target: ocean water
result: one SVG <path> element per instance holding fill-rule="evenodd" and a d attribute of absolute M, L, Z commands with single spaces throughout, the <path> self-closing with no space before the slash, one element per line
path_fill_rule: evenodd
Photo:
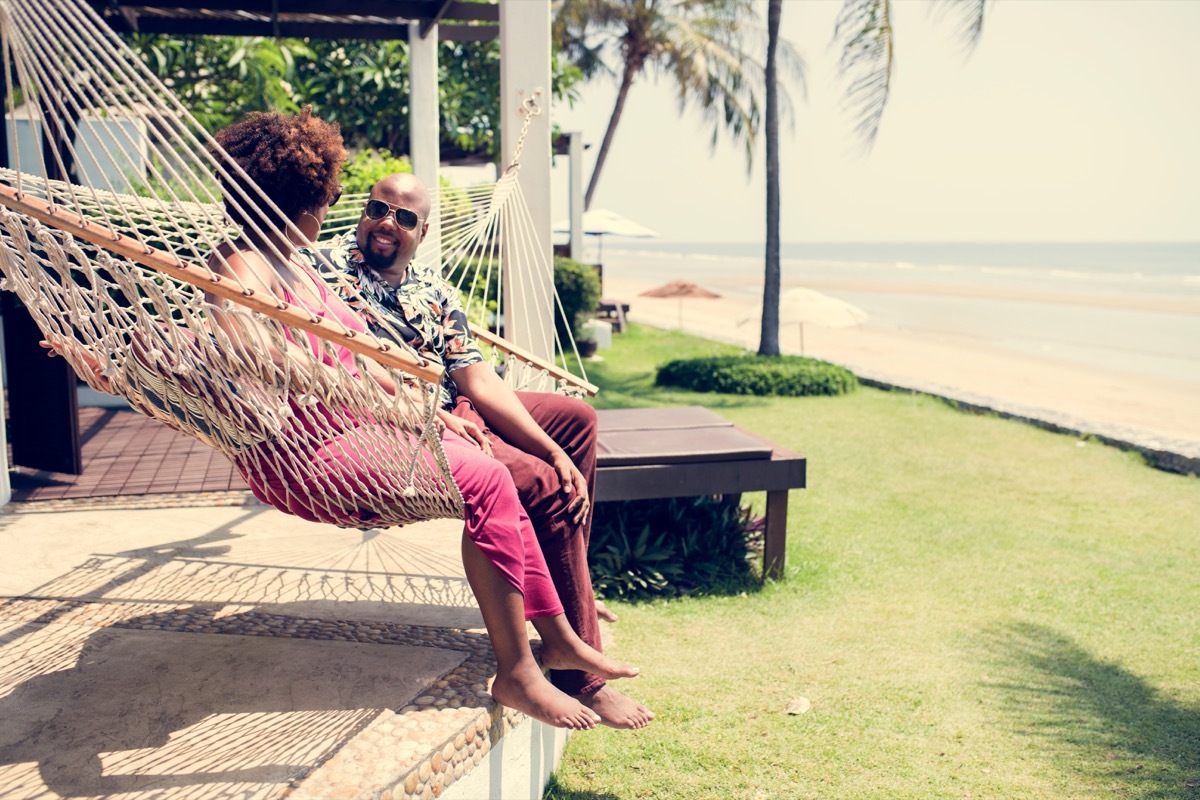
<path fill-rule="evenodd" d="M 1190 243 L 787 243 L 780 248 L 783 287 L 806 285 L 857 305 L 869 314 L 868 326 L 980 342 L 1019 353 L 1143 376 L 1195 383 L 1200 414 L 1200 242 Z M 748 243 L 698 244 L 609 239 L 602 246 L 606 274 L 654 281 L 684 278 L 726 295 L 755 300 L 762 295 L 763 245 Z"/>

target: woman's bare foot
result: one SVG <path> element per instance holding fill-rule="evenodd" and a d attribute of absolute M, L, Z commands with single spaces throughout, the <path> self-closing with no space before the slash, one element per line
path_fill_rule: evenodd
<path fill-rule="evenodd" d="M 558 670 L 578 670 L 596 675 L 607 680 L 636 677 L 640 673 L 640 669 L 608 657 L 589 646 L 576 636 L 571 636 L 569 641 L 551 641 L 543 637 L 541 648 L 541 661 L 546 668 Z"/>
<path fill-rule="evenodd" d="M 654 713 L 634 700 L 622 694 L 608 685 L 604 685 L 598 689 L 588 693 L 574 696 L 579 702 L 599 715 L 602 724 L 615 728 L 633 730 L 646 727 L 655 717 Z"/>
<path fill-rule="evenodd" d="M 614 623 L 618 620 L 618 616 L 612 611 L 600 600 L 595 601 L 597 615 L 599 619 L 603 620 L 610 623 Z"/>
<path fill-rule="evenodd" d="M 531 659 L 528 664 L 520 665 L 510 672 L 497 674 L 491 689 L 492 696 L 499 703 L 554 727 L 582 730 L 592 729 L 604 719 L 578 700 L 570 697 L 550 684 L 536 664 Z"/>

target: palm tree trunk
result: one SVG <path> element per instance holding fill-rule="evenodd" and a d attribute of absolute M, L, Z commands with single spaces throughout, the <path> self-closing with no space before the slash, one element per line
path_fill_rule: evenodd
<path fill-rule="evenodd" d="M 766 63 L 766 104 L 765 113 L 766 143 L 766 213 L 767 219 L 764 285 L 759 354 L 763 356 L 779 356 L 780 239 L 780 223 L 779 124 L 778 113 L 776 53 L 780 23 L 782 0 L 769 0 L 768 13 L 768 47 Z"/>
<path fill-rule="evenodd" d="M 599 180 L 600 175 L 621 117 L 628 93 L 638 70 L 632 63 L 627 62 L 624 71 L 613 111 L 597 155 L 596 162 L 591 175 L 584 199 L 584 210 L 589 209 Z"/>

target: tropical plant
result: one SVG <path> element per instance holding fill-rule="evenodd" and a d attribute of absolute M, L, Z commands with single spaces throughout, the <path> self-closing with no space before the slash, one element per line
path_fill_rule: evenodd
<path fill-rule="evenodd" d="M 714 356 L 672 360 L 657 369 L 655 383 L 660 386 L 674 386 L 694 391 L 763 396 L 801 396 L 846 394 L 858 387 L 857 376 L 843 367 L 827 362 L 802 356 L 781 356 L 765 357 L 754 353 L 726 356 Z"/>
<path fill-rule="evenodd" d="M 298 63 L 312 58 L 312 51 L 306 43 L 296 40 L 249 37 L 184 36 L 160 34 L 130 34 L 126 40 L 149 67 L 207 129 L 214 130 L 231 123 L 249 111 L 273 109 L 295 111 L 299 106 L 295 92 Z"/>
<path fill-rule="evenodd" d="M 889 96 L 894 62 L 894 31 L 891 18 L 892 0 L 844 0 L 835 24 L 834 42 L 840 49 L 839 74 L 846 82 L 846 103 L 855 123 L 855 131 L 864 150 L 869 150 L 877 137 Z M 985 13 L 989 0 L 931 0 L 935 10 L 949 11 L 959 16 L 957 33 L 969 54 L 981 38 Z"/>
<path fill-rule="evenodd" d="M 768 13 L 768 44 L 765 70 L 766 210 L 766 239 L 763 300 L 760 328 L 760 343 L 758 351 L 759 356 L 779 356 L 779 306 L 781 271 L 781 220 L 777 57 L 782 0 L 769 0 Z"/>
<path fill-rule="evenodd" d="M 752 163 L 754 144 L 761 117 L 762 63 L 752 55 L 761 51 L 762 30 L 756 21 L 753 0 L 562 0 L 554 19 L 554 36 L 559 50 L 578 67 L 586 79 L 603 73 L 618 77 L 618 92 L 585 194 L 585 207 L 590 207 L 631 87 L 648 68 L 672 77 L 677 84 L 681 110 L 696 102 L 713 128 L 712 140 L 714 147 L 724 132 L 745 146 L 748 165 Z M 608 64 L 615 55 L 616 67 Z"/>
<path fill-rule="evenodd" d="M 412 173 L 412 162 L 405 156 L 397 157 L 385 149 L 367 149 L 355 153 L 345 162 L 340 179 L 344 194 L 356 194 L 367 192 L 380 180 L 394 173 Z"/>
<path fill-rule="evenodd" d="M 404 41 L 302 40 L 255 37 L 185 36 L 131 34 L 125 40 L 210 132 L 226 125 L 250 111 L 295 110 L 309 103 L 318 116 L 338 124 L 351 148 L 376 148 L 402 154 L 408 148 L 409 114 L 408 46 Z M 481 42 L 442 42 L 439 57 L 439 102 L 441 110 L 441 144 L 444 157 L 495 157 L 498 152 L 499 108 L 499 41 Z M 583 73 L 564 59 L 554 59 L 551 91 L 555 100 L 572 100 Z"/>
<path fill-rule="evenodd" d="M 841 50 L 838 67 L 839 75 L 846 83 L 846 104 L 854 122 L 854 132 L 864 152 L 870 150 L 876 140 L 890 93 L 894 56 L 894 31 L 891 20 L 892 0 L 844 0 L 835 24 L 834 42 Z M 773 93 L 777 87 L 774 65 L 782 3 L 778 0 L 768 0 L 768 49 L 766 73 L 767 241 L 764 274 L 764 291 L 758 354 L 766 356 L 779 356 L 780 207 L 779 202 L 778 119 L 772 121 Z M 988 0 L 932 0 L 935 8 L 950 9 L 959 15 L 958 33 L 969 53 L 976 46 L 981 36 Z"/>
<path fill-rule="evenodd" d="M 561 342 L 573 341 L 578 342 L 583 338 L 581 331 L 582 325 L 592 318 L 599 302 L 601 291 L 599 277 L 594 266 L 562 257 L 554 257 L 554 281 L 555 291 L 562 308 L 562 315 L 555 314 L 556 335 Z"/>
<path fill-rule="evenodd" d="M 598 593 L 607 598 L 638 599 L 740 591 L 752 584 L 754 575 L 751 561 L 755 548 L 760 550 L 763 521 L 727 498 L 704 496 L 648 500 L 609 502 L 596 505 L 590 547 L 591 580 Z"/>

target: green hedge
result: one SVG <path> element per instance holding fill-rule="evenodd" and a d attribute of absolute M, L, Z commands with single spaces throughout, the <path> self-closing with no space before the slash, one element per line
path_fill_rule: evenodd
<path fill-rule="evenodd" d="M 562 315 L 555 308 L 555 323 L 557 332 L 562 341 L 566 342 L 567 326 L 566 320 L 571 320 L 571 333 L 577 342 L 581 337 L 580 326 L 594 316 L 600 298 L 600 285 L 598 276 L 594 267 L 562 257 L 554 257 L 553 280 L 555 290 L 562 305 Z M 495 312 L 499 288 L 499 270 L 495 268 L 490 270 L 482 269 L 479 261 L 475 259 L 465 259 L 453 267 L 445 277 L 454 286 L 463 280 L 464 305 L 468 296 L 476 299 L 487 298 L 487 311 Z M 474 319 L 477 323 L 490 324 L 490 320 Z M 464 276 L 469 276 L 472 280 L 464 282 Z"/>
<path fill-rule="evenodd" d="M 800 356 L 767 357 L 752 354 L 685 359 L 672 361 L 659 368 L 656 377 L 656 385 L 730 394 L 794 396 L 844 394 L 852 391 L 859 385 L 856 376 L 845 368 L 827 362 Z"/>
<path fill-rule="evenodd" d="M 562 257 L 554 257 L 554 282 L 556 291 L 563 308 L 565 320 L 556 314 L 555 318 L 557 332 L 561 341 L 566 342 L 568 324 L 573 339 L 578 342 L 582 337 L 580 327 L 594 316 L 600 299 L 601 289 L 599 277 L 594 266 L 585 264 Z"/>

